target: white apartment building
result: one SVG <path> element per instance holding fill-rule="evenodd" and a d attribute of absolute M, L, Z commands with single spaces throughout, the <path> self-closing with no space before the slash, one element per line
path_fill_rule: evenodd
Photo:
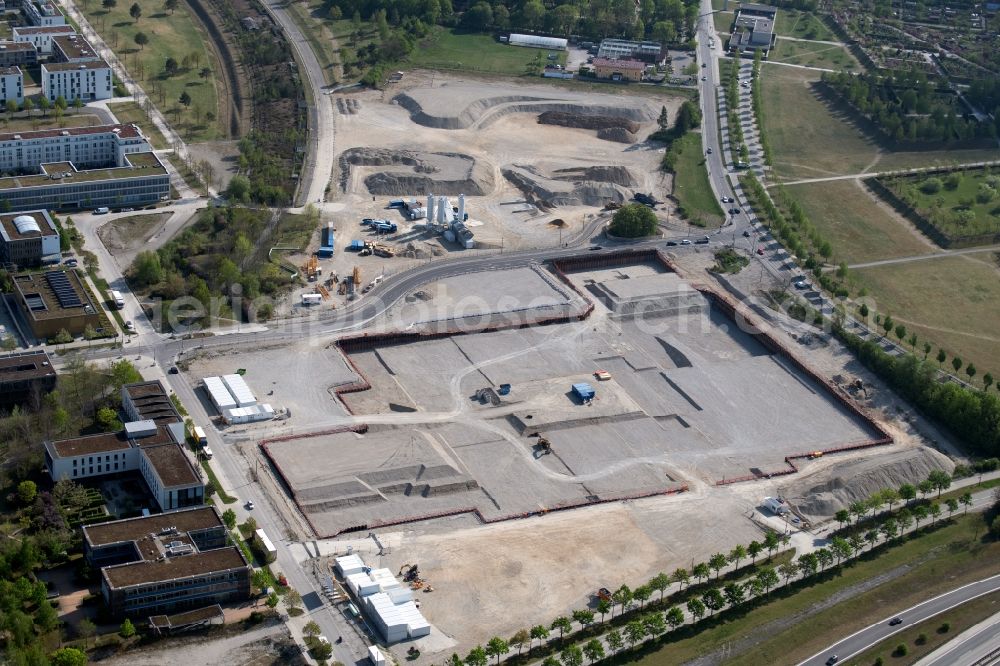
<path fill-rule="evenodd" d="M 66 23 L 65 18 L 55 5 L 51 0 L 25 0 L 22 4 L 22 8 L 26 17 L 31 24 L 37 26 L 50 26 L 63 25 Z"/>
<path fill-rule="evenodd" d="M 85 102 L 89 101 L 109 99 L 113 94 L 112 72 L 108 64 L 101 59 L 93 62 L 71 63 L 72 62 L 46 63 L 41 65 L 41 81 L 43 94 L 54 102 L 60 95 L 69 102 L 79 98 Z"/>
<path fill-rule="evenodd" d="M 56 25 L 52 26 L 16 26 L 12 28 L 13 41 L 17 43 L 30 43 L 34 45 L 38 53 L 46 55 L 52 53 L 52 41 L 54 37 L 72 35 L 76 34 L 75 29 L 69 25 Z"/>
<path fill-rule="evenodd" d="M 21 171 L 38 171 L 40 164 L 71 162 L 79 169 L 125 166 L 125 155 L 136 153 L 149 153 L 152 149 L 135 124 L 119 124 L 102 126 L 49 129 L 26 132 L 0 134 L 0 171 L 8 172 Z"/>
<path fill-rule="evenodd" d="M 5 104 L 9 100 L 13 100 L 19 105 L 23 103 L 23 75 L 19 67 L 15 66 L 13 67 L 4 67 L 0 68 L 0 104 Z"/>

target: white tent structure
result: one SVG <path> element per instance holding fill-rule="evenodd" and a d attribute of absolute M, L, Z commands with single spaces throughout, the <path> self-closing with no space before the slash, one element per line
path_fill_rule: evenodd
<path fill-rule="evenodd" d="M 534 48 L 557 50 L 566 50 L 568 43 L 566 39 L 562 38 L 549 37 L 536 35 L 530 35 L 511 33 L 508 40 L 510 45 Z"/>

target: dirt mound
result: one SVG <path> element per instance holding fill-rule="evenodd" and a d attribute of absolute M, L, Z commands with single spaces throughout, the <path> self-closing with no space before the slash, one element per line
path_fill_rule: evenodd
<path fill-rule="evenodd" d="M 554 170 L 552 177 L 557 180 L 576 182 L 590 181 L 611 183 L 627 187 L 633 187 L 636 183 L 635 179 L 627 167 L 621 166 L 594 166 L 590 167 L 568 168 Z"/>
<path fill-rule="evenodd" d="M 431 192 L 437 194 L 454 196 L 459 194 L 482 195 L 493 189 L 494 179 L 491 171 L 477 162 L 473 157 L 461 153 L 439 152 L 428 153 L 412 151 L 369 148 L 355 148 L 346 151 L 340 155 L 341 190 L 348 192 L 354 167 L 391 167 L 363 177 L 363 183 L 370 194 L 379 195 L 401 196 Z"/>
<path fill-rule="evenodd" d="M 597 131 L 597 137 L 604 140 L 627 144 L 635 144 L 638 140 L 637 134 L 629 131 L 625 128 L 619 127 L 614 127 L 610 128 L 602 128 Z"/>
<path fill-rule="evenodd" d="M 862 459 L 846 463 L 791 483 L 781 488 L 783 496 L 807 518 L 812 520 L 832 517 L 838 510 L 847 508 L 853 502 L 868 499 L 873 493 L 886 488 L 896 488 L 905 483 L 915 484 L 925 479 L 931 471 L 940 470 L 951 472 L 954 468 L 954 463 L 944 455 L 927 448 L 918 448 L 878 456 L 871 459 Z"/>
<path fill-rule="evenodd" d="M 572 113 L 561 111 L 545 111 L 538 116 L 538 123 L 585 129 L 599 130 L 619 128 L 634 134 L 640 129 L 640 124 L 620 115 L 604 115 L 581 113 Z"/>
<path fill-rule="evenodd" d="M 616 183 L 591 180 L 575 180 L 546 177 L 529 167 L 515 165 L 501 169 L 503 176 L 523 193 L 527 201 L 544 210 L 559 206 L 574 206 L 579 205 L 602 206 L 610 201 L 621 203 L 631 198 L 632 193 Z"/>

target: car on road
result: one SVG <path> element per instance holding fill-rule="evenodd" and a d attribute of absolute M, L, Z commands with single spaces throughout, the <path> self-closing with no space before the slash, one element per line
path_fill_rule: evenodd
<path fill-rule="evenodd" d="M 130 207 L 126 207 L 128 208 L 123 208 L 122 211 L 123 213 L 134 212 L 135 209 Z"/>
<path fill-rule="evenodd" d="M 736 207 L 732 207 L 734 208 L 729 209 L 729 214 L 733 215 L 737 215 L 740 214 L 741 210 Z"/>
<path fill-rule="evenodd" d="M 803 290 L 808 288 L 809 286 L 808 282 L 802 279 L 794 282 L 794 286 L 798 289 Z"/>
<path fill-rule="evenodd" d="M 175 374 L 173 375 L 179 374 L 179 369 L 175 366 L 171 366 L 169 370 L 169 374 Z"/>
<path fill-rule="evenodd" d="M 764 248 L 763 246 L 759 246 L 757 249 L 757 254 L 760 255 L 764 255 Z"/>
<path fill-rule="evenodd" d="M 248 500 L 245 505 L 246 509 L 251 511 L 253 510 L 255 506 L 253 501 L 252 500 Z"/>
<path fill-rule="evenodd" d="M 69 259 L 64 262 L 64 266 L 71 267 L 75 267 L 79 264 L 77 259 Z"/>
<path fill-rule="evenodd" d="M 743 236 L 747 238 L 751 237 L 749 236 L 751 235 L 749 230 L 744 230 L 743 232 Z"/>
<path fill-rule="evenodd" d="M 702 62 L 701 66 L 702 68 L 706 68 L 708 63 Z"/>
<path fill-rule="evenodd" d="M 733 197 L 724 196 L 720 199 L 722 203 L 733 203 L 734 201 Z"/>
<path fill-rule="evenodd" d="M 668 246 L 677 246 L 679 242 L 675 241 L 667 241 L 666 244 Z"/>
<path fill-rule="evenodd" d="M 135 327 L 132 321 L 126 321 L 125 323 L 125 327 L 127 331 L 131 332 L 135 332 Z"/>
<path fill-rule="evenodd" d="M 702 76 L 701 79 L 702 82 L 707 81 L 707 77 L 706 76 Z"/>
<path fill-rule="evenodd" d="M 680 241 L 681 246 L 682 245 L 691 245 L 692 243 L 692 241 L 688 239 L 684 239 Z"/>
<path fill-rule="evenodd" d="M 590 246 L 588 249 L 588 251 L 598 251 L 604 249 L 600 246 Z"/>
<path fill-rule="evenodd" d="M 831 655 L 827 660 L 826 662 L 826 666 L 833 666 L 833 664 L 835 664 L 839 661 L 839 657 L 836 655 Z"/>
<path fill-rule="evenodd" d="M 889 625 L 891 626 L 895 626 L 900 624 L 904 621 L 899 617 L 896 617 L 891 620 L 890 619 Z"/>
<path fill-rule="evenodd" d="M 706 154 L 710 155 L 713 154 L 713 150 L 710 146 L 706 151 Z"/>

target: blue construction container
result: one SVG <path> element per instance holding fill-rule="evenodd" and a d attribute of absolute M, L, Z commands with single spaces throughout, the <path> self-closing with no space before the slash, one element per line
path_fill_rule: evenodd
<path fill-rule="evenodd" d="M 321 245 L 317 253 L 319 257 L 331 257 L 334 255 L 335 243 L 335 237 L 333 227 L 326 227 L 322 232 Z"/>
<path fill-rule="evenodd" d="M 500 384 L 498 392 L 499 395 L 504 396 L 509 394 L 511 390 L 511 384 L 507 383 L 502 383 L 504 384 Z"/>
<path fill-rule="evenodd" d="M 592 400 L 595 396 L 595 391 L 589 383 L 583 382 L 579 383 L 573 384 L 572 389 L 573 391 L 581 401 L 585 401 Z"/>
<path fill-rule="evenodd" d="M 347 250 L 354 251 L 361 251 L 364 247 L 364 242 L 361 240 L 352 240 Z"/>

